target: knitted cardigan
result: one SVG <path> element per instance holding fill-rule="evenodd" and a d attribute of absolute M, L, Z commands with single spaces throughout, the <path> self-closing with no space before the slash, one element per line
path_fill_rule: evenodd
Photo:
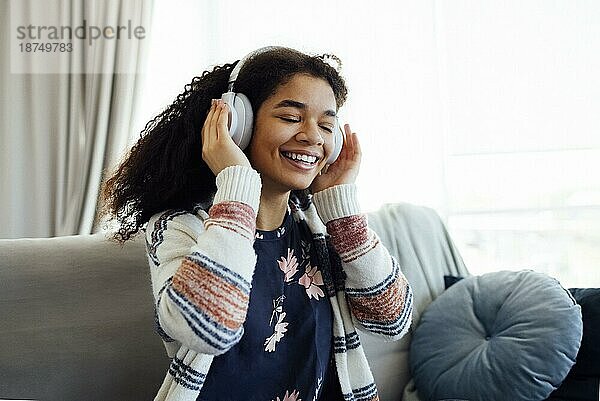
<path fill-rule="evenodd" d="M 162 339 L 171 362 L 165 378 L 154 401 L 195 401 L 199 394 L 214 356 L 224 353 L 241 339 L 247 310 L 253 273 L 257 259 L 253 246 L 261 186 L 260 175 L 250 167 L 232 166 L 219 173 L 216 178 L 217 189 L 212 206 L 207 213 L 198 205 L 193 211 L 169 210 L 152 216 L 146 227 L 146 243 L 155 303 L 156 330 Z M 360 213 L 354 184 L 335 186 L 312 195 L 293 192 L 289 205 L 294 220 L 305 220 L 312 234 L 318 261 L 332 309 L 334 358 L 344 400 L 370 401 L 378 399 L 377 390 L 357 333 L 356 327 L 387 340 L 398 340 L 408 331 L 412 317 L 412 291 L 397 263 L 367 224 L 366 217 Z"/>

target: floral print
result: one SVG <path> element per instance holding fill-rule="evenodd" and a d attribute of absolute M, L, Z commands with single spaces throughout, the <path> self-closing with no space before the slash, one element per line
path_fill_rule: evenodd
<path fill-rule="evenodd" d="M 299 306 L 302 305 L 309 310 L 322 310 L 328 307 L 325 303 L 313 304 L 324 298 L 324 283 L 321 271 L 316 265 L 312 244 L 308 235 L 297 236 L 295 230 L 284 225 L 275 231 L 262 233 L 257 231 L 255 239 L 264 244 L 259 245 L 259 249 L 268 249 L 276 238 L 288 242 L 263 260 L 264 266 L 269 265 L 270 278 L 260 283 L 271 282 L 268 292 L 268 299 L 262 310 L 264 324 L 268 323 L 268 327 L 262 326 L 266 330 L 262 331 L 262 346 L 259 350 L 276 358 L 278 353 L 287 360 L 289 354 L 296 359 L 294 363 L 298 363 L 298 353 L 289 349 L 305 349 L 304 345 L 299 346 L 301 339 L 306 337 L 311 323 L 305 324 L 302 313 L 297 315 Z M 323 375 L 327 368 L 319 363 L 318 370 L 314 371 L 307 370 L 294 379 L 278 384 L 274 380 L 274 392 L 265 398 L 274 401 L 289 401 L 316 400 L 322 389 Z M 325 338 L 322 329 L 328 325 L 321 322 L 314 327 L 319 327 L 319 338 Z M 316 344 L 306 348 L 306 352 L 326 352 L 314 349 Z M 331 345 L 322 345 L 323 340 L 320 340 L 318 347 L 326 348 Z M 310 374 L 318 376 L 312 376 L 312 384 L 308 382 Z"/>
<path fill-rule="evenodd" d="M 317 385 L 314 397 L 313 396 L 313 401 L 318 401 L 318 399 L 317 399 L 322 385 L 323 383 L 323 378 L 321 377 L 319 377 L 317 381 Z"/>
<path fill-rule="evenodd" d="M 281 400 L 278 396 L 274 401 L 302 401 L 300 397 L 299 399 L 299 392 L 296 390 L 294 390 L 290 395 L 289 393 L 289 389 L 285 394 L 283 398 Z"/>
<path fill-rule="evenodd" d="M 275 352 L 276 344 L 282 339 L 284 335 L 287 331 L 287 327 L 289 323 L 282 320 L 286 317 L 286 312 L 283 312 L 283 301 L 286 297 L 282 295 L 273 301 L 273 311 L 268 325 L 272 325 L 274 316 L 277 316 L 277 321 L 275 325 L 273 334 L 266 339 L 264 343 L 266 353 L 267 352 Z"/>
<path fill-rule="evenodd" d="M 276 230 L 256 230 L 253 246 L 256 258 L 243 334 L 237 343 L 228 351 L 213 358 L 198 399 L 205 400 L 221 399 L 238 400 L 254 399 L 264 401 L 316 401 L 325 389 L 333 358 L 333 311 L 328 298 L 323 296 L 323 278 L 327 278 L 319 257 L 310 229 L 305 221 L 295 221 L 288 212 L 280 229 Z M 235 386 L 230 380 L 235 376 Z"/>
<path fill-rule="evenodd" d="M 302 245 L 302 263 L 306 263 L 305 272 L 298 280 L 298 284 L 304 286 L 309 299 L 314 298 L 316 301 L 325 296 L 324 292 L 319 286 L 324 285 L 322 275 L 316 266 L 311 266 L 308 252 L 311 246 L 303 240 Z M 286 297 L 282 294 L 281 296 L 273 300 L 273 310 L 269 322 L 269 326 L 271 326 L 275 317 L 277 317 L 277 321 L 275 324 L 273 334 L 265 339 L 264 344 L 264 350 L 267 352 L 274 352 L 277 344 L 288 330 L 289 323 L 283 321 L 286 315 L 283 309 L 283 301 Z M 299 265 L 293 249 L 287 247 L 287 257 L 281 257 L 277 262 L 279 268 L 284 274 L 284 283 L 291 283 L 298 270 Z"/>
<path fill-rule="evenodd" d="M 274 300 L 273 301 L 273 311 L 271 315 L 271 319 L 269 321 L 269 326 L 272 325 L 273 318 L 275 317 L 276 313 L 281 313 L 283 310 L 282 304 L 284 299 L 286 298 L 285 295 L 281 295 L 281 296 Z"/>
<path fill-rule="evenodd" d="M 274 352 L 276 344 L 283 338 L 285 332 L 287 332 L 287 327 L 289 323 L 283 321 L 287 313 L 283 312 L 279 316 L 274 331 L 273 335 L 267 338 L 264 343 L 265 347 L 265 351 L 270 352 Z"/>
<path fill-rule="evenodd" d="M 284 282 L 290 282 L 295 273 L 298 271 L 298 264 L 296 256 L 294 254 L 293 249 L 288 248 L 288 253 L 287 258 L 282 257 L 277 262 L 281 271 L 284 272 Z"/>
<path fill-rule="evenodd" d="M 314 297 L 317 301 L 320 297 L 324 297 L 324 293 L 320 287 L 317 286 L 321 285 L 325 285 L 324 284 L 321 272 L 317 270 L 316 266 L 312 267 L 307 263 L 305 274 L 299 279 L 298 283 L 304 286 L 307 294 L 309 298 Z"/>

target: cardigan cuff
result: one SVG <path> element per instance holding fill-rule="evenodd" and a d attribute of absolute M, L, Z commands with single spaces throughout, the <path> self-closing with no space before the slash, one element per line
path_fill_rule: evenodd
<path fill-rule="evenodd" d="M 355 184 L 341 184 L 326 189 L 313 194 L 313 202 L 322 221 L 326 224 L 333 220 L 349 216 L 360 214 L 360 207 L 357 196 L 357 188 Z"/>
<path fill-rule="evenodd" d="M 225 201 L 237 201 L 249 205 L 253 209 L 255 213 L 258 213 L 261 189 L 261 181 L 259 173 L 255 170 L 246 166 L 234 165 L 223 169 L 216 177 L 216 181 L 217 191 L 213 200 L 213 205 Z"/>

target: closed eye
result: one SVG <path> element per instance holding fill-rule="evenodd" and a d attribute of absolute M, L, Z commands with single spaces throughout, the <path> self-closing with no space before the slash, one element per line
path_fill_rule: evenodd
<path fill-rule="evenodd" d="M 288 122 L 294 122 L 292 123 L 300 122 L 300 120 L 293 119 L 284 117 L 278 117 L 282 120 Z"/>
<path fill-rule="evenodd" d="M 280 119 L 286 122 L 293 123 L 297 123 L 302 121 L 300 119 L 296 119 L 284 117 L 277 117 Z M 331 133 L 333 132 L 333 128 L 328 126 L 321 125 L 320 128 L 326 131 L 326 132 Z"/>

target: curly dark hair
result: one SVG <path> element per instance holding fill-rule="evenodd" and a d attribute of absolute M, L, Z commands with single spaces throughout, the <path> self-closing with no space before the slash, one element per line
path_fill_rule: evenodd
<path fill-rule="evenodd" d="M 218 99 L 226 91 L 230 74 L 239 61 L 214 67 L 211 71 L 206 71 L 199 77 L 194 77 L 172 104 L 145 125 L 138 140 L 126 155 L 124 159 L 102 186 L 100 201 L 102 206 L 98 217 L 109 216 L 117 221 L 118 227 L 112 238 L 122 244 L 138 233 L 155 213 L 170 209 L 192 210 L 199 205 L 205 209 L 209 207 L 216 191 L 215 176 L 201 157 L 201 130 L 211 105 L 211 99 Z M 289 82 L 295 74 L 303 73 L 326 80 L 332 88 L 338 109 L 346 102 L 347 88 L 343 79 L 338 72 L 342 63 L 334 54 L 308 55 L 290 48 L 277 47 L 257 54 L 244 62 L 235 84 L 234 91 L 245 94 L 249 99 L 253 109 L 257 111 L 264 101 L 274 94 L 279 86 Z M 334 59 L 338 65 L 337 69 L 328 63 Z"/>

